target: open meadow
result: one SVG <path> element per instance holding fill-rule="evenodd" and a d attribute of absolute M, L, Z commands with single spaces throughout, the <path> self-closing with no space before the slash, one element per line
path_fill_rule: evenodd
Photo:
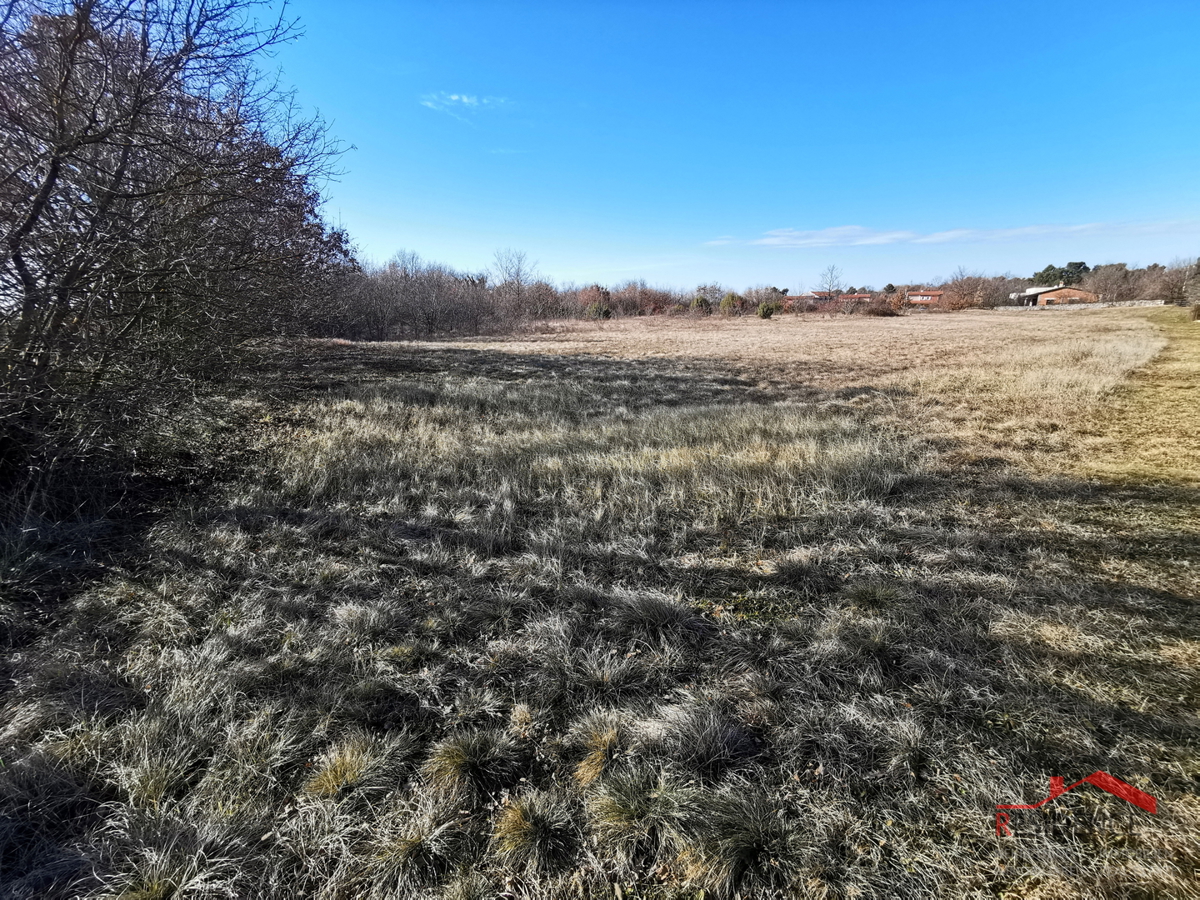
<path fill-rule="evenodd" d="M 388 345 L 315 340 L 267 352 L 210 425 L 179 424 L 174 440 L 233 447 L 215 484 L 169 501 L 53 613 L 40 618 L 17 598 L 0 608 L 11 641 L 0 671 L 0 898 L 80 897 L 477 898 L 1183 898 L 1200 896 L 1200 615 L 1200 326 L 1177 309 L 979 311 L 894 317 L 629 318 L 497 338 Z M 1153 816 L 1086 784 L 1040 809 L 1014 810 L 998 835 L 995 806 L 1043 800 L 1055 775 L 1071 783 L 1101 769 L 1158 798 Z"/>

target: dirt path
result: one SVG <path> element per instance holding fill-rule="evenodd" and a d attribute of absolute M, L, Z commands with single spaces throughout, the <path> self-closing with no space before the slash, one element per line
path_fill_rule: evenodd
<path fill-rule="evenodd" d="M 1200 322 L 1191 321 L 1185 309 L 1156 309 L 1148 315 L 1168 339 L 1168 346 L 1147 366 L 1135 374 L 1126 385 L 1118 389 L 1093 422 L 1090 431 L 1101 439 L 1095 451 L 1080 460 L 1079 473 L 1117 481 L 1200 486 Z"/>

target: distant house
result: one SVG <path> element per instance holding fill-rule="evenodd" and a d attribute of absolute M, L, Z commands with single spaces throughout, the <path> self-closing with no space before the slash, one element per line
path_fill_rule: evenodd
<path fill-rule="evenodd" d="M 872 295 L 868 293 L 856 293 L 852 294 L 841 294 L 836 298 L 841 301 L 868 301 L 872 299 Z"/>
<path fill-rule="evenodd" d="M 908 302 L 913 305 L 926 307 L 936 305 L 941 302 L 944 292 L 940 290 L 930 290 L 921 289 L 908 291 L 907 296 Z"/>
<path fill-rule="evenodd" d="M 1023 292 L 1010 293 L 1010 299 L 1017 300 L 1024 306 L 1044 306 L 1068 303 L 1092 303 L 1097 302 L 1102 298 L 1099 294 L 1071 286 L 1060 285 L 1048 287 L 1044 286 L 1030 288 Z"/>

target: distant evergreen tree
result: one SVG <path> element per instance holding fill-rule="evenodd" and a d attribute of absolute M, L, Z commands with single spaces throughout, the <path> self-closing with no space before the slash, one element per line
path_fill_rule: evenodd
<path fill-rule="evenodd" d="M 1083 279 L 1084 275 L 1091 271 L 1090 267 L 1084 262 L 1070 262 L 1064 267 L 1049 265 L 1033 276 L 1033 284 L 1040 286 L 1056 286 L 1060 284 L 1071 285 L 1080 283 Z"/>
<path fill-rule="evenodd" d="M 1032 276 L 1033 284 L 1039 286 L 1051 286 L 1058 285 L 1062 280 L 1063 269 L 1051 264 Z"/>
<path fill-rule="evenodd" d="M 1064 283 L 1070 285 L 1080 283 L 1085 275 L 1092 270 L 1085 262 L 1068 262 L 1064 270 L 1062 279 Z"/>

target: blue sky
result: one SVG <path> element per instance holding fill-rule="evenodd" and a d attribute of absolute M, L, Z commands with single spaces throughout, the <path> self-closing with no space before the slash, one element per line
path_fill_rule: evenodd
<path fill-rule="evenodd" d="M 288 3 L 306 35 L 270 60 L 305 108 L 318 110 L 352 149 L 341 162 L 346 173 L 328 189 L 328 214 L 351 232 L 364 256 L 382 260 L 402 248 L 465 270 L 485 270 L 498 248 L 523 249 L 555 281 L 615 283 L 632 277 L 679 288 L 714 281 L 737 287 L 764 284 L 811 289 L 826 265 L 837 264 L 852 285 L 929 281 L 958 268 L 1020 275 L 1067 261 L 1148 263 L 1200 256 L 1200 2 L 986 2 L 803 0 L 788 3 L 624 2 L 296 2 Z"/>

